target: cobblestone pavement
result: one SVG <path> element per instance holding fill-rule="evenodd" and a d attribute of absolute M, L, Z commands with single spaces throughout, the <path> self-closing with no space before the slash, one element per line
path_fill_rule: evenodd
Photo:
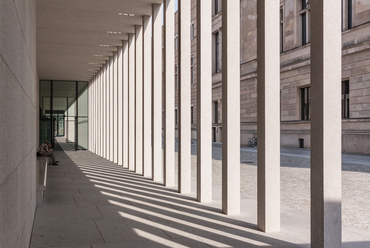
<path fill-rule="evenodd" d="M 342 163 L 342 223 L 360 228 L 370 232 L 370 166 L 357 164 L 352 164 Z M 281 155 L 281 204 L 291 208 L 306 212 L 310 211 L 310 158 L 289 156 Z M 241 149 L 241 192 L 251 196 L 257 197 L 257 153 Z M 221 160 L 222 154 L 220 145 L 213 145 L 213 184 L 221 186 Z M 196 142 L 192 141 L 192 176 L 196 178 Z"/>

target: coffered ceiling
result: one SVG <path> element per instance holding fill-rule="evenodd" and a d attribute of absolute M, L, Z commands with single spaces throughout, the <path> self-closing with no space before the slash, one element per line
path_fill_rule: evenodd
<path fill-rule="evenodd" d="M 109 57 L 113 55 L 113 51 L 117 51 L 117 46 L 122 46 L 122 40 L 127 40 L 128 34 L 134 32 L 135 25 L 142 25 L 142 16 L 147 15 L 151 15 L 151 7 L 153 3 L 161 4 L 162 0 L 37 0 L 37 66 L 40 79 L 59 80 L 87 81 L 98 71 Z"/>

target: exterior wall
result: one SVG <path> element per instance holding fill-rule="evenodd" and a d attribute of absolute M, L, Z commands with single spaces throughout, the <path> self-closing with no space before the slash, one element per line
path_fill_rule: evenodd
<path fill-rule="evenodd" d="M 355 0 L 353 4 L 353 17 L 354 15 L 353 21 L 353 25 L 356 26 L 357 26 L 370 21 L 370 1 L 368 0 Z"/>
<path fill-rule="evenodd" d="M 353 0 L 352 13 L 352 28 L 348 30 L 348 20 L 347 1 L 343 0 L 343 33 L 342 37 L 343 49 L 342 65 L 343 63 L 342 79 L 350 81 L 350 119 L 343 119 L 342 129 L 343 133 L 342 151 L 348 153 L 370 154 L 370 124 L 370 105 L 370 0 Z M 281 145 L 285 147 L 299 147 L 299 140 L 303 139 L 305 148 L 310 148 L 310 120 L 301 120 L 300 92 L 301 88 L 310 86 L 310 43 L 302 46 L 301 16 L 300 12 L 302 8 L 300 0 L 280 0 L 280 4 L 283 11 L 283 47 L 280 59 L 281 65 Z M 250 137 L 256 137 L 257 107 L 257 53 L 256 0 L 241 0 L 240 10 L 241 20 L 241 86 L 241 146 L 247 145 Z M 219 54 L 220 58 L 220 70 L 216 71 L 215 66 L 215 39 L 213 39 L 213 56 L 212 60 L 213 70 L 212 82 L 213 88 L 212 101 L 218 103 L 218 118 L 217 122 L 213 119 L 213 140 L 221 143 L 222 123 L 222 62 L 222 7 L 219 0 L 219 13 L 213 11 L 212 28 L 213 34 L 219 32 L 220 46 Z M 192 41 L 192 53 L 194 53 L 195 71 L 195 83 L 192 87 L 192 102 L 194 114 L 194 124 L 192 128 L 192 138 L 196 140 L 196 36 Z M 196 1 L 192 0 L 192 19 L 194 22 L 196 35 Z M 176 12 L 175 17 L 176 27 L 175 34 L 178 34 L 178 16 Z M 310 15 L 308 9 L 307 16 L 309 24 Z M 215 110 L 213 105 L 212 112 L 214 118 Z M 308 41 L 310 33 L 307 25 Z M 177 90 L 176 93 L 176 108 L 177 106 Z"/>
<path fill-rule="evenodd" d="M 36 150 L 38 141 L 37 137 L 38 89 L 38 81 L 36 67 L 36 0 L 24 0 L 16 1 L 6 0 L 1 2 L 0 7 L 0 113 L 0 229 L 0 247 L 28 247 L 33 223 L 36 205 Z"/>
<path fill-rule="evenodd" d="M 349 100 L 350 102 L 349 107 L 350 119 L 343 119 L 342 126 L 342 148 L 343 152 L 350 153 L 370 154 L 370 24 L 368 21 L 367 23 L 344 32 L 342 36 L 343 49 L 342 66 L 342 80 L 349 80 Z"/>

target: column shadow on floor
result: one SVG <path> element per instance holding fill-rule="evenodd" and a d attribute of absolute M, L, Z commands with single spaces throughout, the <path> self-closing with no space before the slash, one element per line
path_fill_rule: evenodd
<path fill-rule="evenodd" d="M 217 208 L 198 203 L 194 198 L 182 195 L 161 185 L 86 151 L 74 152 L 62 151 L 56 154 L 61 160 L 60 166 L 50 168 L 44 206 L 37 209 L 35 225 L 31 242 L 31 247 L 62 247 L 71 246 L 99 248 L 130 247 L 258 247 L 262 246 L 279 247 L 309 247 L 309 244 L 299 244 L 282 239 L 286 236 L 277 233 L 269 236 L 257 230 L 256 225 L 228 217 Z M 363 247 L 370 244 L 369 242 L 344 243 L 342 247 Z"/>

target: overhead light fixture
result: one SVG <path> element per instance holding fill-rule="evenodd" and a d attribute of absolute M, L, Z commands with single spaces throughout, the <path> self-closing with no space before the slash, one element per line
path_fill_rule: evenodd
<path fill-rule="evenodd" d="M 128 16 L 132 17 L 136 15 L 134 14 L 130 13 L 132 14 L 119 12 L 118 15 L 121 16 Z"/>
<path fill-rule="evenodd" d="M 99 57 L 103 57 L 103 55 L 94 55 L 92 56 Z"/>
<path fill-rule="evenodd" d="M 88 64 L 93 65 L 98 65 L 98 63 L 93 63 L 91 62 Z"/>
<path fill-rule="evenodd" d="M 110 47 L 110 45 L 99 44 L 101 45 L 98 46 L 103 47 Z"/>
<path fill-rule="evenodd" d="M 107 31 L 108 34 L 121 34 L 121 32 L 117 31 Z"/>

